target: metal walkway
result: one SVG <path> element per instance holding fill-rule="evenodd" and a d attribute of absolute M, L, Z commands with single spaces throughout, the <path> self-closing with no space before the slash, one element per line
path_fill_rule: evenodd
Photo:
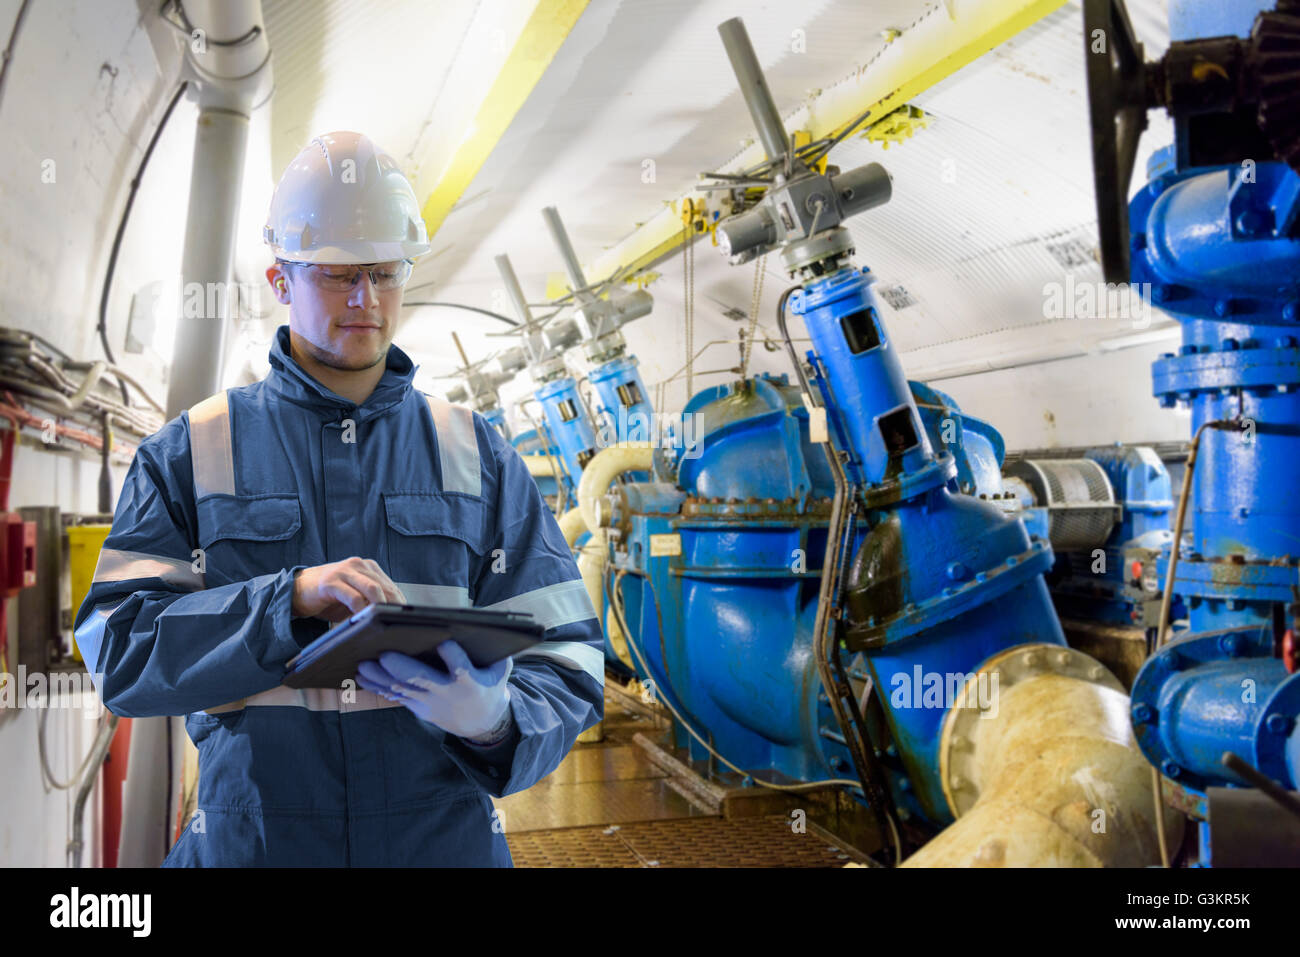
<path fill-rule="evenodd" d="M 553 773 L 526 791 L 495 800 L 516 867 L 839 867 L 862 858 L 856 851 L 810 821 L 796 831 L 786 813 L 729 818 L 712 809 L 684 783 L 650 760 L 645 749 L 632 741 L 635 735 L 660 738 L 667 725 L 620 695 L 606 691 L 605 741 L 577 744 Z"/>

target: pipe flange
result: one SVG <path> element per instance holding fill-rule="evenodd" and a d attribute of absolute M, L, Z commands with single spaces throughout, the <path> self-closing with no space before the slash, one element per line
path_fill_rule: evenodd
<path fill-rule="evenodd" d="M 1293 674 L 1279 685 L 1266 702 L 1257 720 L 1254 746 L 1256 765 L 1259 771 L 1289 789 L 1296 789 L 1300 784 L 1300 739 L 1296 732 L 1297 716 L 1300 712 L 1300 674 Z"/>
<path fill-rule="evenodd" d="M 978 684 L 982 674 L 985 688 L 989 687 L 989 675 L 997 674 L 995 690 L 999 691 L 1031 678 L 1046 674 L 1056 674 L 1099 685 L 1123 693 L 1125 688 L 1108 669 L 1090 656 L 1066 646 L 1035 643 L 1015 646 L 991 656 L 969 677 L 944 719 L 939 748 L 940 775 L 944 794 L 953 815 L 959 818 L 969 810 L 981 796 L 973 774 L 976 755 L 976 724 L 987 711 L 987 692 L 981 697 Z"/>
<path fill-rule="evenodd" d="M 745 521 L 784 520 L 793 522 L 824 521 L 830 516 L 832 502 L 830 498 L 809 499 L 801 506 L 799 496 L 792 496 L 784 499 L 749 497 L 744 499 L 732 498 L 688 496 L 682 504 L 681 513 L 685 519 Z"/>

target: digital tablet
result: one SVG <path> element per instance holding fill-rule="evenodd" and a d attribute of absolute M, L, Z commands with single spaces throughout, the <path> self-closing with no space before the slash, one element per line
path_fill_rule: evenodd
<path fill-rule="evenodd" d="M 399 651 L 445 671 L 445 666 L 435 648 L 445 640 L 456 639 L 476 667 L 486 667 L 542 641 L 544 628 L 529 615 L 470 608 L 450 608 L 373 603 L 317 638 L 288 663 L 289 671 L 282 683 L 291 688 L 341 688 L 344 680 L 356 678 L 359 662 L 377 659 L 383 651 Z"/>

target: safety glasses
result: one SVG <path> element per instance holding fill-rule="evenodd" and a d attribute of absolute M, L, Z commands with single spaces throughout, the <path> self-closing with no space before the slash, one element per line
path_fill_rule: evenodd
<path fill-rule="evenodd" d="M 354 288 L 363 272 L 368 273 L 373 284 L 380 291 L 392 290 L 403 286 L 409 279 L 413 269 L 413 262 L 409 260 L 398 260 L 390 262 L 364 265 L 347 265 L 292 263 L 296 269 L 314 285 L 322 290 L 334 292 L 346 292 Z"/>

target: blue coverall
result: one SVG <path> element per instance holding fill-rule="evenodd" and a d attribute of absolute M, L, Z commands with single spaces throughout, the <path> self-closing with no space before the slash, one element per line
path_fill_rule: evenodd
<path fill-rule="evenodd" d="M 579 734 L 603 717 L 603 639 L 592 605 L 565 541 L 519 455 L 482 416 L 413 389 L 414 364 L 394 345 L 376 390 L 359 407 L 313 380 L 290 356 L 287 325 L 277 330 L 266 379 L 201 401 L 141 443 L 131 464 L 90 591 L 75 618 L 75 637 L 107 708 L 125 717 L 187 714 L 186 729 L 199 751 L 198 811 L 163 865 L 497 865 L 512 863 L 503 830 L 490 799 L 528 788 L 556 768 Z M 296 690 L 280 685 L 290 658 L 330 626 L 321 619 L 291 617 L 294 571 L 351 557 L 373 558 L 413 603 L 527 612 L 546 626 L 545 642 L 517 656 L 509 682 L 514 729 L 502 742 L 485 748 L 444 732 L 399 705 L 361 688 Z"/>

